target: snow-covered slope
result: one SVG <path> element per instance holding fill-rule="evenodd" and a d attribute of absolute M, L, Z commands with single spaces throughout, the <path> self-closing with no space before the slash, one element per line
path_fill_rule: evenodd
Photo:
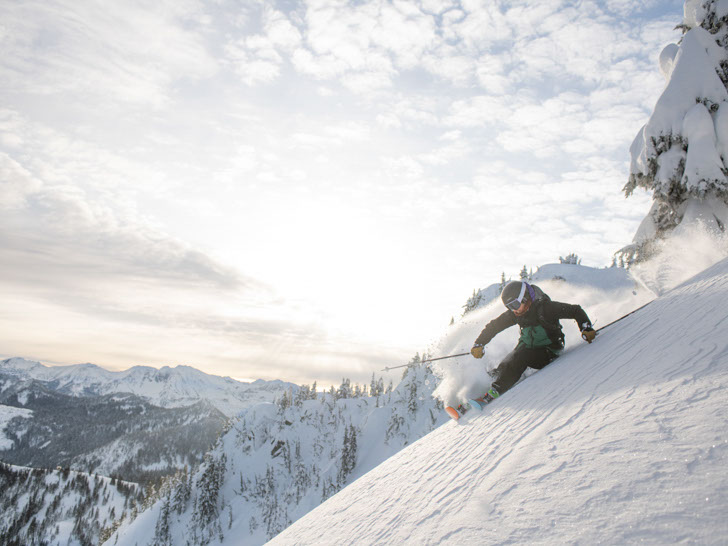
<path fill-rule="evenodd" d="M 46 366 L 40 363 L 19 358 L 10 358 L 0 362 L 0 371 L 26 380 L 33 379 L 45 382 L 51 388 L 61 393 L 77 396 L 122 393 L 131 393 L 141 397 L 153 404 L 165 408 L 189 406 L 204 400 L 213 404 L 219 411 L 228 416 L 235 415 L 245 408 L 263 402 L 271 402 L 274 398 L 290 388 L 297 388 L 293 384 L 280 381 L 257 381 L 250 383 L 239 382 L 231 378 L 210 375 L 188 366 L 164 367 L 159 369 L 143 366 L 136 366 L 121 372 L 111 372 L 93 364 L 65 366 Z"/>
<path fill-rule="evenodd" d="M 0 451 L 4 450 L 11 449 L 13 445 L 13 439 L 9 437 L 6 432 L 7 425 L 14 419 L 18 418 L 21 420 L 31 418 L 33 414 L 32 410 L 0 404 Z"/>
<path fill-rule="evenodd" d="M 601 268 L 595 268 L 581 265 L 560 263 L 541 265 L 533 275 L 532 282 L 541 283 L 549 281 L 564 282 L 569 284 L 573 287 L 586 286 L 592 288 L 598 288 L 603 291 L 628 290 L 634 288 L 637 282 L 628 270 L 619 267 Z"/>
<path fill-rule="evenodd" d="M 110 534 L 115 521 L 126 518 L 138 510 L 137 506 L 143 498 L 142 488 L 137 484 L 95 475 L 67 470 L 46 470 L 16 466 L 0 463 L 0 488 L 2 495 L 0 506 L 0 545 L 41 545 L 56 546 L 97 544 L 102 536 Z"/>
<path fill-rule="evenodd" d="M 464 398 L 482 394 L 492 379 L 485 371 L 493 369 L 515 346 L 518 335 L 518 328 L 512 328 L 500 334 L 488 344 L 483 361 L 473 359 L 468 353 L 479 333 L 488 322 L 505 311 L 497 291 L 489 291 L 489 299 L 481 298 L 478 306 L 467 313 L 447 330 L 444 336 L 433 345 L 431 352 L 437 355 L 460 354 L 466 352 L 467 356 L 435 363 L 433 369 L 440 380 L 435 395 L 449 405 L 455 405 Z M 620 267 L 596 268 L 573 264 L 547 264 L 538 268 L 531 281 L 545 291 L 553 300 L 582 305 L 597 329 L 654 299 L 657 294 L 628 271 Z M 562 322 L 566 340 L 566 352 L 582 343 L 576 322 L 566 320 Z M 663 284 L 680 275 L 685 268 L 673 267 L 671 274 L 666 276 Z M 647 263 L 643 269 L 643 273 L 651 272 Z"/>
<path fill-rule="evenodd" d="M 428 368 L 418 366 L 407 370 L 402 381 L 395 390 L 384 389 L 382 380 L 373 383 L 368 396 L 359 395 L 345 383 L 334 393 L 307 393 L 303 387 L 293 400 L 283 399 L 276 404 L 262 404 L 245 411 L 192 475 L 165 484 L 157 503 L 132 522 L 123 525 L 109 543 L 122 545 L 147 544 L 213 544 L 221 540 L 250 546 L 262 544 L 346 485 L 449 419 L 432 395 L 436 380 Z"/>
<path fill-rule="evenodd" d="M 115 475 L 129 481 L 145 484 L 173 474 L 187 465 L 198 466 L 229 420 L 208 402 L 177 408 L 160 408 L 135 395 L 127 393 L 79 397 L 63 394 L 47 388 L 43 382 L 15 380 L 0 372 L 0 460 L 17 465 L 44 468 L 68 467 L 72 469 L 110 476 Z"/>
<path fill-rule="evenodd" d="M 517 544 L 671 543 L 724 544 L 728 531 L 728 437 L 728 334 L 728 260 L 724 260 L 672 290 L 639 311 L 604 330 L 593 345 L 581 344 L 510 391 L 479 414 L 468 414 L 462 424 L 449 422 L 386 461 L 283 531 L 270 544 Z"/>

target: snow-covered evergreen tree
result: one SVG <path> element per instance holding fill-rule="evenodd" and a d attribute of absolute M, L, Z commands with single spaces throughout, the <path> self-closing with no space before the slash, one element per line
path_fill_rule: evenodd
<path fill-rule="evenodd" d="M 171 502 L 168 496 L 163 502 L 155 528 L 154 544 L 160 546 L 171 546 L 171 541 L 169 525 L 170 511 L 170 504 Z"/>
<path fill-rule="evenodd" d="M 463 314 L 464 315 L 480 306 L 482 296 L 479 290 L 474 289 L 471 297 L 467 301 L 463 308 L 464 309 Z"/>
<path fill-rule="evenodd" d="M 352 389 L 350 379 L 344 377 L 341 384 L 338 388 L 336 392 L 336 399 L 347 399 L 352 397 Z"/>
<path fill-rule="evenodd" d="M 350 424 L 344 431 L 343 443 L 340 460 L 340 468 L 338 476 L 338 481 L 340 486 L 346 483 L 348 477 L 354 469 L 356 465 L 357 449 L 357 432 L 353 425 Z"/>
<path fill-rule="evenodd" d="M 559 261 L 561 264 L 580 265 L 581 263 L 581 259 L 575 253 L 571 253 L 565 257 L 559 257 Z"/>
<path fill-rule="evenodd" d="M 654 201 L 651 209 L 639 228 L 632 244 L 621 251 L 628 264 L 649 257 L 653 243 L 676 229 L 700 222 L 709 229 L 723 232 L 728 220 L 728 3 L 723 0 L 686 0 L 684 8 L 685 18 L 680 26 L 684 33 L 679 44 L 670 44 L 659 54 L 660 69 L 668 82 L 646 125 L 640 130 L 631 147 L 631 163 L 629 179 L 623 190 L 628 197 L 639 187 L 652 191 Z"/>
<path fill-rule="evenodd" d="M 137 510 L 137 505 L 142 499 L 142 489 L 139 485 L 115 479 L 72 471 L 67 468 L 56 470 L 22 467 L 0 462 L 0 489 L 3 493 L 0 503 L 0 545 L 65 544 L 96 544 L 109 537 L 129 514 Z"/>
<path fill-rule="evenodd" d="M 501 294 L 506 285 L 509 281 L 506 277 L 505 272 L 502 272 L 500 282 L 495 284 L 490 285 L 484 289 L 474 290 L 472 295 L 467 301 L 463 307 L 463 316 L 486 305 Z M 532 271 L 529 273 L 525 265 L 520 272 L 520 278 L 523 280 L 530 280 L 532 277 Z M 451 323 L 453 325 L 454 319 Z"/>

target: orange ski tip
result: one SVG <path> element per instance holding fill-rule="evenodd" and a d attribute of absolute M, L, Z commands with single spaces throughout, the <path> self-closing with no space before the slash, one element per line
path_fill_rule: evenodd
<path fill-rule="evenodd" d="M 456 409 L 448 406 L 449 407 L 445 407 L 445 410 L 448 415 L 453 419 L 457 421 L 460 417 L 460 415 Z"/>

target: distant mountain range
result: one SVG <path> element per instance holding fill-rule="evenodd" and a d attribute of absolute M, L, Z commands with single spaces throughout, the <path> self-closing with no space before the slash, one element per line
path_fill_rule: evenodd
<path fill-rule="evenodd" d="M 298 386 L 280 381 L 259 381 L 247 383 L 210 375 L 186 366 L 167 368 L 135 367 L 122 372 L 112 372 L 91 364 L 51 367 L 19 357 L 0 361 L 0 460 L 17 465 L 43 468 L 68 467 L 76 470 L 120 477 L 126 480 L 147 483 L 199 463 L 232 417 L 244 409 L 297 391 Z"/>
<path fill-rule="evenodd" d="M 203 401 L 182 408 L 160 408 L 133 394 L 124 393 L 78 397 L 60 393 L 47 388 L 42 381 L 17 379 L 0 371 L 0 460 L 10 464 L 40 468 L 68 467 L 79 471 L 119 477 L 129 481 L 146 483 L 174 473 L 186 465 L 193 466 L 199 463 L 229 420 L 210 403 Z"/>
<path fill-rule="evenodd" d="M 43 382 L 46 388 L 70 396 L 99 396 L 121 393 L 129 393 L 140 397 L 153 405 L 164 408 L 177 408 L 194 405 L 200 402 L 208 402 L 227 417 L 231 417 L 248 407 L 264 402 L 271 402 L 274 398 L 291 389 L 296 390 L 297 385 L 279 380 L 271 381 L 258 380 L 251 383 L 240 382 L 228 377 L 210 375 L 188 366 L 165 367 L 158 369 L 145 366 L 136 366 L 122 372 L 113 372 L 92 364 L 85 364 L 65 366 L 48 366 L 21 358 L 10 358 L 0 361 L 0 373 L 23 380 L 35 380 Z"/>
<path fill-rule="evenodd" d="M 52 367 L 21 358 L 10 358 L 0 362 L 0 545 L 57 543 L 96 544 L 105 529 L 136 513 L 142 500 L 144 488 L 178 472 L 197 467 L 233 418 L 248 407 L 291 396 L 299 391 L 296 385 L 281 381 L 258 381 L 247 383 L 207 374 L 187 366 L 157 369 L 138 366 L 122 372 L 112 372 L 92 364 Z"/>

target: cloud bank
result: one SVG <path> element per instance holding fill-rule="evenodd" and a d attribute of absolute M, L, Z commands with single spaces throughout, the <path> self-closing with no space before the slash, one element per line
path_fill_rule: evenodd
<path fill-rule="evenodd" d="M 682 13 L 682 2 L 553 2 L 397 1 L 197 2 L 112 5 L 63 1 L 3 5 L 0 130 L 1 287 L 10 296 L 0 352 L 71 362 L 89 360 L 108 365 L 191 363 L 212 372 L 239 376 L 338 381 L 343 374 L 368 381 L 372 370 L 406 360 L 442 331 L 472 289 L 568 252 L 577 252 L 590 265 L 604 265 L 629 239 L 649 205 L 646 195 L 623 200 L 629 144 L 665 84 L 656 64 L 658 51 L 680 35 L 673 30 Z M 53 330 L 60 321 L 68 326 L 61 335 Z"/>

